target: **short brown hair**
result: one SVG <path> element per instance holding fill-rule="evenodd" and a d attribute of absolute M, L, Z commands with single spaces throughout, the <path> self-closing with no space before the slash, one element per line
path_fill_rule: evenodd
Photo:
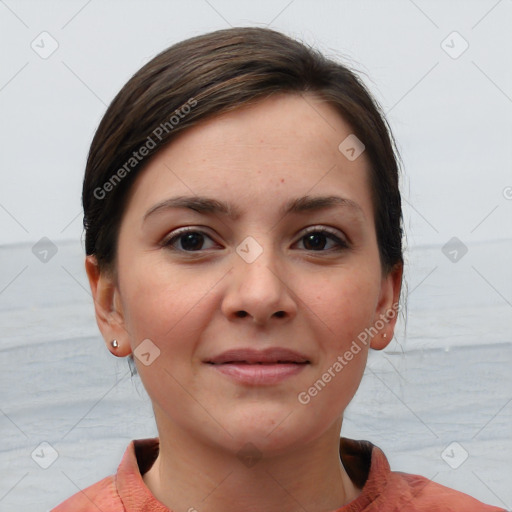
<path fill-rule="evenodd" d="M 279 32 L 267 28 L 243 27 L 216 31 L 179 42 L 162 52 L 145 65 L 130 79 L 113 100 L 100 123 L 90 147 L 83 185 L 82 199 L 84 211 L 85 247 L 87 255 L 95 254 L 101 270 L 114 271 L 119 229 L 131 184 L 155 153 L 172 141 L 176 134 L 208 118 L 260 100 L 277 93 L 313 93 L 335 108 L 365 146 L 365 152 L 371 164 L 371 190 L 375 216 L 376 233 L 382 269 L 387 273 L 398 264 L 403 265 L 402 242 L 402 215 L 399 176 L 398 153 L 388 124 L 380 108 L 357 75 L 345 66 L 326 57 L 319 52 Z"/>

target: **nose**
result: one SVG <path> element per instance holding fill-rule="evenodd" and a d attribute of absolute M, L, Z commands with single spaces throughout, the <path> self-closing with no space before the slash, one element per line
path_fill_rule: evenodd
<path fill-rule="evenodd" d="M 272 322 L 280 322 L 289 321 L 297 315 L 297 307 L 296 296 L 292 289 L 283 272 L 278 269 L 282 266 L 276 264 L 276 259 L 268 251 L 264 251 L 253 263 L 247 263 L 235 253 L 234 258 L 234 266 L 230 273 L 230 281 L 222 303 L 222 312 L 230 321 L 242 321 L 264 326 Z"/>

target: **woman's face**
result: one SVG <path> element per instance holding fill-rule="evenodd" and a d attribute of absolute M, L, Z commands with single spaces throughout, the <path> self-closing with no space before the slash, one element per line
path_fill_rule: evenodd
<path fill-rule="evenodd" d="M 159 429 L 175 430 L 235 451 L 250 442 L 262 450 L 277 452 L 317 438 L 335 425 L 355 393 L 365 368 L 368 345 L 362 342 L 364 330 L 375 325 L 398 299 L 400 274 L 382 276 L 369 187 L 369 164 L 364 152 L 354 160 L 351 150 L 343 154 L 338 147 L 352 132 L 333 108 L 311 96 L 280 95 L 207 121 L 182 133 L 172 144 L 159 152 L 134 182 L 118 239 L 117 284 L 101 276 L 104 289 L 112 287 L 115 321 L 100 326 L 106 338 L 117 338 L 122 347 L 131 347 L 141 379 L 153 403 Z M 381 349 L 392 336 L 393 319 L 373 337 L 374 346 Z"/>

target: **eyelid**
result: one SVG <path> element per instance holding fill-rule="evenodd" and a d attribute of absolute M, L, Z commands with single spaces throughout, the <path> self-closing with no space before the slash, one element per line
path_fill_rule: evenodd
<path fill-rule="evenodd" d="M 309 234 L 311 232 L 319 232 L 317 231 L 327 232 L 337 237 L 343 236 L 342 235 L 341 231 L 338 230 L 334 228 L 327 226 L 319 225 L 315 225 L 313 226 L 309 226 L 301 231 L 301 233 L 305 234 Z"/>

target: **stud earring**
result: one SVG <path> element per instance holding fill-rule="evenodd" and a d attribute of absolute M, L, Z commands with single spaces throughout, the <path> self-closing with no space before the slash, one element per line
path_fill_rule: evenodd
<path fill-rule="evenodd" d="M 387 334 L 385 332 L 383 335 L 384 340 L 385 339 L 387 338 Z"/>
<path fill-rule="evenodd" d="M 117 340 L 115 339 L 111 341 L 111 346 L 114 348 L 118 348 L 119 345 Z"/>

